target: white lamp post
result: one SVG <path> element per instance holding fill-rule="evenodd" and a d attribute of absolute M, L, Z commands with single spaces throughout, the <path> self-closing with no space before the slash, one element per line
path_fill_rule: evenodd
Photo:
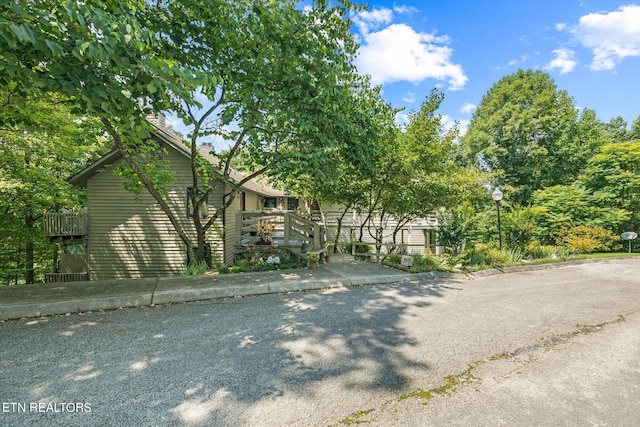
<path fill-rule="evenodd" d="M 499 240 L 500 250 L 502 250 L 502 241 L 501 228 L 500 207 L 500 203 L 503 197 L 503 193 L 500 191 L 498 187 L 496 187 L 492 194 L 492 199 L 496 202 L 498 218 L 498 224 Z"/>

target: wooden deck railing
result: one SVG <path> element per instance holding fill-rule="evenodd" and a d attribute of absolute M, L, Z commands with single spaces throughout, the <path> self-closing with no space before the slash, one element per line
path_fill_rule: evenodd
<path fill-rule="evenodd" d="M 87 273 L 45 273 L 45 283 L 61 283 L 83 281 L 88 281 L 89 279 Z"/>
<path fill-rule="evenodd" d="M 250 211 L 241 211 L 236 214 L 236 239 L 238 243 L 245 241 L 255 239 L 255 235 L 257 231 L 254 225 L 259 221 L 266 221 L 271 223 L 277 228 L 273 231 L 282 233 L 284 226 L 284 216 L 285 212 L 277 211 L 272 212 Z"/>
<path fill-rule="evenodd" d="M 244 211 L 237 213 L 236 220 L 236 226 L 237 240 L 239 243 L 250 240 L 255 239 L 255 225 L 257 221 L 267 221 L 275 225 L 274 235 L 275 239 L 282 240 L 284 246 L 290 246 L 291 242 L 306 242 L 311 244 L 315 250 L 323 247 L 323 226 L 313 221 L 309 220 L 289 211 L 257 212 Z"/>
<path fill-rule="evenodd" d="M 309 242 L 315 251 L 323 247 L 323 233 L 322 226 L 316 222 L 304 218 L 293 213 L 285 215 L 284 241 L 287 246 L 291 240 Z"/>
<path fill-rule="evenodd" d="M 44 215 L 44 222 L 45 234 L 49 236 L 82 236 L 87 234 L 88 224 L 86 213 L 68 212 L 70 213 L 49 213 Z"/>
<path fill-rule="evenodd" d="M 324 218 L 324 224 L 329 227 L 335 227 L 338 223 L 338 219 L 343 215 L 343 211 L 333 210 L 326 210 L 321 213 L 319 211 L 315 211 L 310 215 L 315 218 Z M 357 212 L 351 210 L 343 217 L 342 224 L 343 227 L 359 227 L 367 218 L 367 212 Z M 407 223 L 404 227 L 412 227 L 416 228 L 425 227 L 437 227 L 437 219 L 435 215 L 429 215 L 425 218 L 417 218 Z M 365 226 L 376 227 L 380 225 L 381 221 L 379 215 L 372 215 L 365 224 Z M 397 221 L 391 216 L 387 216 L 383 222 L 388 228 L 393 229 L 397 225 Z"/>

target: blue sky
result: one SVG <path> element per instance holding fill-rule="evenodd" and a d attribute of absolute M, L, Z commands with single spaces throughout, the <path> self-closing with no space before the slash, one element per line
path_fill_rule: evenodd
<path fill-rule="evenodd" d="M 551 0 L 443 0 L 403 1 L 369 0 L 369 11 L 352 16 L 354 23 L 353 31 L 361 45 L 357 65 L 360 72 L 371 75 L 374 83 L 383 85 L 383 96 L 396 107 L 417 110 L 432 88 L 437 86 L 446 96 L 440 111 L 445 122 L 459 121 L 464 131 L 475 108 L 490 88 L 504 76 L 516 72 L 519 68 L 541 70 L 550 74 L 559 88 L 567 91 L 579 108 L 587 107 L 595 110 L 601 120 L 607 121 L 621 115 L 629 124 L 640 115 L 640 2 L 621 1 Z"/>
<path fill-rule="evenodd" d="M 487 91 L 504 76 L 516 72 L 519 68 L 541 70 L 550 74 L 559 89 L 566 90 L 573 99 L 576 107 L 594 109 L 601 120 L 606 121 L 621 115 L 630 125 L 640 114 L 640 1 L 533 0 L 369 0 L 369 11 L 352 14 L 352 31 L 361 45 L 356 63 L 360 73 L 372 75 L 372 82 L 383 85 L 383 96 L 395 107 L 404 107 L 406 112 L 419 109 L 421 103 L 435 86 L 446 95 L 440 111 L 445 125 L 458 121 L 464 133 L 474 111 Z M 176 117 L 169 117 L 169 123 L 186 135 L 186 130 Z M 210 141 L 220 149 L 228 145 L 218 137 Z M 405 119 L 402 112 L 398 117 L 400 124 Z"/>

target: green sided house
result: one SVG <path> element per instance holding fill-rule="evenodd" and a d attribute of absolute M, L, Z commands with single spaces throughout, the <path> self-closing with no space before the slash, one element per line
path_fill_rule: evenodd
<path fill-rule="evenodd" d="M 124 161 L 117 150 L 113 150 L 71 178 L 70 183 L 87 189 L 87 209 L 83 212 L 66 212 L 46 214 L 44 220 L 46 234 L 63 249 L 54 256 L 55 272 L 44 275 L 46 282 L 162 277 L 182 274 L 188 262 L 188 251 L 167 217 L 146 189 L 138 195 L 123 189 L 125 178 L 113 173 L 114 169 Z M 443 250 L 437 243 L 437 219 L 433 216 L 412 221 L 393 234 L 397 224 L 391 217 L 378 222 L 364 212 L 349 211 L 346 215 L 338 206 L 320 211 L 307 201 L 293 197 L 256 180 L 251 180 L 241 185 L 241 191 L 209 231 L 208 239 L 214 259 L 227 265 L 255 253 L 291 256 L 304 260 L 309 252 L 324 253 L 326 241 L 334 241 L 338 228 L 338 218 L 344 218 L 339 239 L 342 243 L 354 240 L 361 227 L 386 232 L 383 250 L 388 251 L 401 245 L 409 253 L 438 254 Z M 190 207 L 188 195 L 192 186 L 190 150 L 177 135 L 165 129 L 161 121 L 149 120 L 157 126 L 151 135 L 175 173 L 174 182 L 167 186 L 167 201 L 174 215 L 193 242 L 197 241 L 192 215 L 201 215 L 203 222 L 221 206 L 232 189 L 221 184 L 209 197 L 205 208 L 195 214 Z M 259 246 L 255 226 L 257 221 L 266 221 L 275 227 L 271 246 Z M 211 146 L 201 146 L 198 153 L 214 165 L 218 160 L 210 154 Z M 229 177 L 239 184 L 245 176 L 233 170 Z M 363 242 L 369 244 L 374 242 L 366 233 Z"/>
<path fill-rule="evenodd" d="M 114 174 L 114 169 L 123 161 L 119 152 L 114 150 L 69 179 L 72 184 L 85 187 L 87 191 L 87 208 L 85 213 L 61 213 L 46 215 L 45 220 L 45 232 L 64 249 L 57 260 L 58 270 L 46 278 L 48 282 L 153 277 L 181 274 L 187 262 L 187 250 L 167 217 L 149 193 L 144 191 L 137 195 L 123 190 L 124 178 Z M 283 192 L 252 180 L 241 186 L 242 191 L 210 231 L 209 239 L 214 257 L 225 264 L 231 264 L 235 257 L 238 236 L 234 229 L 238 212 L 259 210 L 266 206 L 297 207 L 297 199 L 286 197 Z M 176 175 L 174 182 L 168 186 L 168 202 L 173 212 L 187 232 L 196 242 L 196 235 L 188 199 L 188 193 L 192 184 L 190 152 L 179 137 L 159 126 L 150 137 L 164 149 L 165 155 Z M 207 208 L 198 213 L 205 218 L 219 206 L 231 190 L 221 185 L 209 198 Z M 209 161 L 217 161 L 209 154 L 210 148 L 205 146 L 200 148 L 200 153 Z M 231 176 L 237 183 L 244 177 L 235 170 Z"/>

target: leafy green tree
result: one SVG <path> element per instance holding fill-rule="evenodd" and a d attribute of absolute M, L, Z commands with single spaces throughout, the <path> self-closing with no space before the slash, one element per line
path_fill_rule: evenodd
<path fill-rule="evenodd" d="M 535 225 L 537 216 L 540 214 L 540 209 L 532 206 L 523 207 L 518 205 L 514 205 L 504 212 L 502 216 L 502 230 L 506 246 L 510 248 L 518 249 L 522 254 L 527 246 L 533 239 L 536 233 L 536 229 Z"/>
<path fill-rule="evenodd" d="M 456 256 L 461 254 L 475 239 L 475 218 L 476 214 L 475 210 L 470 203 L 462 203 L 447 210 L 438 210 L 436 214 L 438 221 L 438 243 L 444 247 L 446 252 Z"/>
<path fill-rule="evenodd" d="M 440 116 L 437 112 L 444 98 L 441 92 L 434 90 L 425 99 L 419 111 L 410 113 L 407 127 L 394 134 L 395 138 L 387 143 L 381 160 L 380 173 L 370 179 L 370 186 L 367 192 L 369 201 L 366 208 L 370 215 L 376 215 L 380 225 L 371 235 L 380 244 L 382 240 L 382 226 L 391 215 L 397 223 L 393 231 L 394 240 L 398 231 L 411 220 L 420 217 L 426 217 L 441 208 L 448 208 L 478 196 L 483 190 L 481 184 L 482 176 L 477 169 L 470 167 L 462 167 L 454 161 L 455 141 L 457 129 L 445 130 L 442 125 Z"/>
<path fill-rule="evenodd" d="M 340 143 L 330 156 L 323 156 L 317 159 L 321 162 L 312 168 L 306 168 L 304 164 L 300 170 L 281 177 L 282 183 L 294 193 L 304 196 L 308 200 L 316 200 L 322 209 L 323 205 L 333 206 L 339 205 L 343 208 L 338 220 L 338 225 L 334 242 L 334 251 L 336 251 L 343 221 L 347 213 L 352 210 L 361 210 L 367 205 L 366 192 L 372 178 L 380 173 L 381 160 L 386 158 L 386 150 L 397 129 L 394 122 L 396 112 L 380 95 L 380 87 L 372 88 L 368 86 L 369 78 L 363 78 L 358 86 L 352 90 L 352 109 L 350 116 L 359 126 L 341 127 Z"/>
<path fill-rule="evenodd" d="M 515 203 L 527 205 L 534 191 L 550 186 L 573 183 L 581 168 L 580 162 L 589 157 L 603 138 L 598 130 L 598 123 L 591 112 L 585 112 L 580 122 L 573 101 L 566 91 L 558 90 L 554 81 L 549 75 L 540 71 L 520 70 L 515 73 L 504 77 L 489 90 L 474 113 L 468 131 L 461 141 L 467 159 L 494 173 L 500 187 L 510 188 L 510 196 Z"/>
<path fill-rule="evenodd" d="M 606 125 L 606 131 L 610 142 L 619 142 L 628 140 L 627 129 L 627 122 L 622 116 L 618 116 L 611 119 Z"/>
<path fill-rule="evenodd" d="M 627 136 L 627 140 L 640 140 L 640 114 L 633 122 L 630 131 L 629 131 Z"/>
<path fill-rule="evenodd" d="M 162 191 L 151 177 L 171 178 L 148 160 L 156 148 L 149 141 L 150 126 L 144 117 L 151 111 L 169 110 L 177 99 L 189 99 L 191 104 L 195 103 L 190 89 L 198 85 L 201 80 L 213 80 L 217 78 L 192 67 L 182 66 L 175 59 L 162 37 L 157 37 L 154 29 L 147 26 L 147 3 L 139 0 L 107 0 L 88 3 L 56 0 L 36 2 L 19 0 L 0 4 L 0 85 L 12 86 L 17 97 L 41 96 L 45 93 L 58 93 L 76 100 L 77 110 L 100 119 L 116 147 L 142 187 L 146 188 L 166 214 L 183 241 L 191 248 L 190 239 L 170 209 Z"/>
<path fill-rule="evenodd" d="M 162 183 L 172 182 L 165 165 L 150 161 L 156 148 L 147 142 L 150 128 L 144 118 L 148 112 L 175 111 L 193 129 L 187 137 L 191 145 L 193 188 L 191 203 L 197 211 L 217 184 L 232 184 L 232 192 L 204 225 L 198 215 L 194 216 L 198 248 L 205 248 L 206 232 L 232 201 L 240 186 L 230 180 L 230 166 L 235 155 L 244 152 L 255 169 L 243 182 L 270 170 L 275 177 L 299 171 L 301 163 L 312 169 L 346 142 L 340 138 L 343 129 L 356 130 L 361 124 L 351 119 L 351 94 L 355 72 L 352 62 L 356 47 L 345 15 L 353 8 L 321 2 L 303 11 L 292 1 L 243 0 L 234 2 L 189 0 L 152 4 L 137 0 L 107 0 L 88 3 L 53 1 L 33 2 L 20 0 L 1 6 L 0 39 L 3 43 L 0 83 L 14 82 L 22 91 L 57 91 L 77 99 L 82 109 L 99 117 L 130 170 L 136 186 L 148 190 L 171 222 L 190 252 L 194 245 L 168 205 Z M 197 138 L 217 133 L 232 141 L 232 146 L 215 168 L 204 162 L 197 151 Z M 200 251 L 190 259 L 203 260 L 207 253 Z"/>
<path fill-rule="evenodd" d="M 582 179 L 586 188 L 592 192 L 596 206 L 621 209 L 627 212 L 629 216 L 628 221 L 623 225 L 627 230 L 617 229 L 620 231 L 637 230 L 640 211 L 640 140 L 614 143 L 602 147 L 601 152 L 590 159 L 584 171 Z"/>
<path fill-rule="evenodd" d="M 612 230 L 618 230 L 622 224 L 629 219 L 629 213 L 622 209 L 611 206 L 598 206 L 597 200 L 589 189 L 585 188 L 584 184 L 579 181 L 569 186 L 552 186 L 535 192 L 533 196 L 533 205 L 540 210 L 540 214 L 536 217 L 535 221 L 538 227 L 538 239 L 544 243 L 551 244 L 555 242 L 555 236 L 560 230 L 572 228 L 578 226 L 590 226 L 601 227 Z"/>
<path fill-rule="evenodd" d="M 598 119 L 594 110 L 587 108 L 582 109 L 575 126 L 571 126 L 571 133 L 565 144 L 556 147 L 559 159 L 564 159 L 564 161 L 559 161 L 553 166 L 555 167 L 554 174 L 562 176 L 578 177 L 580 172 L 585 166 L 588 160 L 599 151 L 601 147 L 609 142 L 605 128 L 605 124 L 599 119 Z M 571 184 L 572 181 L 561 180 L 567 184 Z"/>
<path fill-rule="evenodd" d="M 238 156 L 242 156 L 244 167 L 249 171 L 244 181 L 266 173 L 271 179 L 283 181 L 309 170 L 320 170 L 328 157 L 334 157 L 350 142 L 352 152 L 358 153 L 362 138 L 350 138 L 354 133 L 361 132 L 366 124 L 357 120 L 363 118 L 354 111 L 355 93 L 361 85 L 352 63 L 356 46 L 349 32 L 349 25 L 345 17 L 350 9 L 339 4 L 327 6 L 323 1 L 301 11 L 293 1 L 270 2 L 266 1 L 174 1 L 158 7 L 154 16 L 163 16 L 153 21 L 178 60 L 221 77 L 192 88 L 194 98 L 201 92 L 212 104 L 200 110 L 186 101 L 175 107 L 175 111 L 192 129 L 188 136 L 192 152 L 193 186 L 199 190 L 191 199 L 196 210 L 217 186 L 223 183 L 231 184 L 231 191 L 223 206 L 217 208 L 203 225 L 199 217 L 193 217 L 200 248 L 204 241 L 206 232 L 233 201 L 241 187 L 229 179 L 232 164 Z M 220 164 L 212 167 L 208 162 L 200 161 L 196 146 L 199 138 L 211 134 L 218 135 L 231 142 L 231 147 L 223 153 L 212 153 L 220 158 Z"/>
<path fill-rule="evenodd" d="M 38 280 L 35 270 L 51 263 L 53 248 L 44 234 L 42 219 L 44 213 L 55 211 L 62 207 L 76 208 L 84 205 L 84 195 L 65 180 L 105 152 L 105 144 L 100 123 L 95 119 L 72 114 L 73 103 L 61 96 L 54 96 L 47 98 L 26 98 L 5 87 L 0 89 L 0 103 L 3 113 L 0 119 L 0 213 L 0 271 L 11 273 L 15 281 L 20 275 L 28 284 Z"/>

